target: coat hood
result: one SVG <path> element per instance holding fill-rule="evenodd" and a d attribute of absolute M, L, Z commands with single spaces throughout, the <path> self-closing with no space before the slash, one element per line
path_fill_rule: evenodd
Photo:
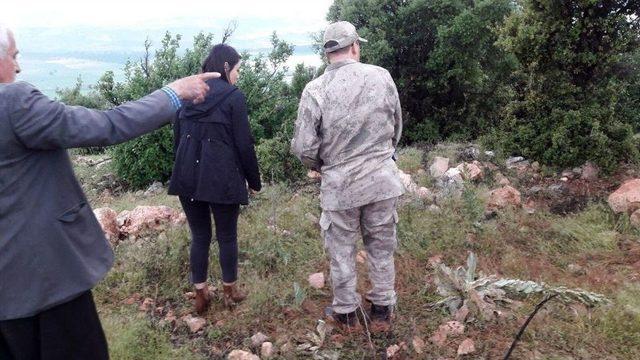
<path fill-rule="evenodd" d="M 189 102 L 181 109 L 178 118 L 181 119 L 188 119 L 195 120 L 207 117 L 210 114 L 220 106 L 232 93 L 238 89 L 236 86 L 232 85 L 221 79 L 211 79 L 205 82 L 209 85 L 210 89 L 202 103 L 196 104 Z"/>

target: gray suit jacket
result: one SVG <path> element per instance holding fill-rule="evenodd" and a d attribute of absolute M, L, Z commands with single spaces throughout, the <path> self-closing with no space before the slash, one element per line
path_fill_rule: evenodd
<path fill-rule="evenodd" d="M 154 130 L 167 123 L 174 117 L 175 112 L 167 95 L 157 91 L 137 101 L 128 103 L 107 111 L 97 111 L 65 105 L 51 100 L 27 83 L 0 84 L 0 320 L 24 318 L 65 302 L 90 289 L 103 278 L 113 263 L 113 253 L 74 175 L 66 149 L 70 148 L 111 145 L 125 141 Z"/>

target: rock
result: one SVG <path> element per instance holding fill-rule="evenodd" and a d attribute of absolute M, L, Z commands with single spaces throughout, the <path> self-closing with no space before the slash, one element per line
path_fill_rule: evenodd
<path fill-rule="evenodd" d="M 445 344 L 447 339 L 450 335 L 454 336 L 458 336 L 464 334 L 465 326 L 461 323 L 457 321 L 450 321 L 446 323 L 441 325 L 440 325 L 438 329 L 430 339 L 433 343 L 441 347 Z"/>
<path fill-rule="evenodd" d="M 398 345 L 391 345 L 393 346 L 389 346 L 386 351 L 387 358 L 393 358 L 397 355 L 400 350 L 400 346 Z"/>
<path fill-rule="evenodd" d="M 316 181 L 320 181 L 322 177 L 322 175 L 318 172 L 313 170 L 309 170 L 307 174 L 307 177 L 312 180 Z"/>
<path fill-rule="evenodd" d="M 412 343 L 414 350 L 417 354 L 422 354 L 424 350 L 425 344 L 424 340 L 417 336 L 415 336 L 412 341 Z"/>
<path fill-rule="evenodd" d="M 120 236 L 120 231 L 118 227 L 117 218 L 117 213 L 113 210 L 109 208 L 99 208 L 94 210 L 94 213 L 99 222 L 104 233 L 107 238 L 112 245 L 116 244 Z"/>
<path fill-rule="evenodd" d="M 584 180 L 591 181 L 597 180 L 599 175 L 599 168 L 594 164 L 590 162 L 588 162 L 583 165 L 580 177 Z"/>
<path fill-rule="evenodd" d="M 267 336 L 261 332 L 257 332 L 259 333 L 254 334 L 251 338 L 252 345 L 255 347 L 259 347 L 260 346 L 269 339 L 268 336 Z"/>
<path fill-rule="evenodd" d="M 365 264 L 367 259 L 367 255 L 366 251 L 362 250 L 361 250 L 357 253 L 356 260 L 357 262 L 363 264 Z"/>
<path fill-rule="evenodd" d="M 630 224 L 636 228 L 640 228 L 640 210 L 636 210 L 630 217 Z"/>
<path fill-rule="evenodd" d="M 183 213 L 166 206 L 139 206 L 131 211 L 124 211 L 119 214 L 117 218 L 117 224 L 122 235 L 137 238 L 146 235 L 158 233 L 170 227 L 185 224 L 186 218 Z"/>
<path fill-rule="evenodd" d="M 421 199 L 426 201 L 433 202 L 435 199 L 435 194 L 429 189 L 425 187 L 420 187 L 416 192 L 417 196 Z"/>
<path fill-rule="evenodd" d="M 464 323 L 468 317 L 468 316 L 470 312 L 469 307 L 465 304 L 460 309 L 459 308 L 455 314 L 455 320 L 461 323 Z"/>
<path fill-rule="evenodd" d="M 431 204 L 427 209 L 428 211 L 433 213 L 437 213 L 441 211 L 441 208 L 438 206 L 434 204 Z"/>
<path fill-rule="evenodd" d="M 541 167 L 540 166 L 539 162 L 536 161 L 531 164 L 531 168 L 532 170 L 537 172 L 538 171 L 539 171 Z"/>
<path fill-rule="evenodd" d="M 316 289 L 320 289 L 324 288 L 325 284 L 325 278 L 324 273 L 320 272 L 321 273 L 316 273 L 309 275 L 308 280 L 310 286 Z"/>
<path fill-rule="evenodd" d="M 466 338 L 460 345 L 457 352 L 458 356 L 468 355 L 474 353 L 476 350 L 474 341 L 470 338 Z"/>
<path fill-rule="evenodd" d="M 463 182 L 462 171 L 457 168 L 451 168 L 445 172 L 444 177 L 458 184 L 462 184 Z"/>
<path fill-rule="evenodd" d="M 464 161 L 471 161 L 476 160 L 478 159 L 480 155 L 480 151 L 477 147 L 473 146 L 469 146 L 465 148 L 458 152 L 458 158 Z"/>
<path fill-rule="evenodd" d="M 431 165 L 429 169 L 432 177 L 437 178 L 438 178 L 444 175 L 449 168 L 449 159 L 447 158 L 439 157 L 435 157 L 433 164 Z"/>
<path fill-rule="evenodd" d="M 500 185 L 502 186 L 511 185 L 511 183 L 508 178 L 504 176 L 501 172 L 496 172 L 494 175 L 494 181 Z"/>
<path fill-rule="evenodd" d="M 230 352 L 227 358 L 229 360 L 260 360 L 260 358 L 256 355 L 246 351 L 242 350 L 237 350 L 237 349 Z"/>
<path fill-rule="evenodd" d="M 261 346 L 261 355 L 262 359 L 270 359 L 273 357 L 274 353 L 274 348 L 272 343 L 270 342 L 263 342 Z"/>
<path fill-rule="evenodd" d="M 155 304 L 154 300 L 150 298 L 145 298 L 142 303 L 139 307 L 139 310 L 145 312 L 150 310 Z"/>
<path fill-rule="evenodd" d="M 567 182 L 569 181 L 569 178 L 567 177 L 562 177 L 561 176 L 560 181 Z"/>
<path fill-rule="evenodd" d="M 148 187 L 148 189 L 144 192 L 143 196 L 151 196 L 159 194 L 163 192 L 164 192 L 163 184 L 157 181 Z"/>
<path fill-rule="evenodd" d="M 200 331 L 206 326 L 207 322 L 205 319 L 198 317 L 193 317 L 193 316 L 189 314 L 181 318 L 181 320 L 185 322 L 189 328 L 191 332 L 192 333 L 196 333 Z"/>
<path fill-rule="evenodd" d="M 494 190 L 489 193 L 489 199 L 487 205 L 487 209 L 490 211 L 494 211 L 499 209 L 503 209 L 510 206 L 519 207 L 521 204 L 521 196 L 520 192 L 511 186 L 507 185 L 499 189 Z"/>
<path fill-rule="evenodd" d="M 526 160 L 522 157 L 510 157 L 510 158 L 506 160 L 506 166 L 509 168 L 513 167 L 518 163 L 525 161 Z"/>
<path fill-rule="evenodd" d="M 612 210 L 616 213 L 632 213 L 640 208 L 640 179 L 634 179 L 624 183 L 621 187 L 609 196 L 608 203 Z"/>
<path fill-rule="evenodd" d="M 461 335 L 465 332 L 465 327 L 461 322 L 457 321 L 450 321 L 445 324 L 446 328 L 447 326 L 447 331 L 448 335 Z"/>
<path fill-rule="evenodd" d="M 490 158 L 496 157 L 495 156 L 495 152 L 493 151 L 485 151 L 485 155 Z"/>
<path fill-rule="evenodd" d="M 482 170 L 478 165 L 471 163 L 464 163 L 459 165 L 458 165 L 457 169 L 461 172 L 464 178 L 468 180 L 474 181 L 482 179 L 483 175 L 484 175 Z"/>
<path fill-rule="evenodd" d="M 575 174 L 573 170 L 565 170 L 560 174 L 561 178 L 573 179 L 575 176 Z"/>
<path fill-rule="evenodd" d="M 567 268 L 570 273 L 576 276 L 579 276 L 586 275 L 586 270 L 581 266 L 577 264 L 569 264 Z"/>
<path fill-rule="evenodd" d="M 314 224 L 318 224 L 319 222 L 319 221 L 318 217 L 311 213 L 306 213 L 305 216 L 305 218 Z"/>

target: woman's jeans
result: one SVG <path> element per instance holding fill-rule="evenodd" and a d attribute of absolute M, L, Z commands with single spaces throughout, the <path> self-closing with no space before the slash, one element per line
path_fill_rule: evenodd
<path fill-rule="evenodd" d="M 212 237 L 211 213 L 213 213 L 215 224 L 216 236 L 219 246 L 219 260 L 222 273 L 222 280 L 226 283 L 234 283 L 237 279 L 238 255 L 237 232 L 237 224 L 240 206 L 239 204 L 216 204 L 192 200 L 181 196 L 180 201 L 186 215 L 192 236 L 190 259 L 191 273 L 191 279 L 194 284 L 206 282 L 208 269 L 209 250 Z"/>

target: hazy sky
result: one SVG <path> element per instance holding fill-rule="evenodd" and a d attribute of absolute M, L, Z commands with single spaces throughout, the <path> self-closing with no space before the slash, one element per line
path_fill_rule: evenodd
<path fill-rule="evenodd" d="M 181 43 L 183 49 L 191 46 L 193 37 L 200 32 L 214 33 L 214 42 L 220 41 L 223 30 L 231 22 L 237 23 L 237 28 L 229 43 L 239 49 L 254 52 L 268 51 L 270 47 L 269 37 L 275 30 L 281 39 L 298 46 L 295 56 L 290 59 L 291 65 L 302 61 L 311 66 L 319 64 L 321 59 L 308 51 L 299 50 L 312 43 L 311 34 L 326 27 L 326 15 L 333 0 L 236 0 L 222 1 L 184 0 L 180 1 L 94 0 L 2 0 L 0 22 L 14 29 L 21 58 L 23 73 L 19 75 L 19 79 L 31 82 L 52 94 L 56 87 L 71 86 L 80 75 L 87 84 L 93 84 L 105 70 L 121 70 L 126 59 L 136 59 L 141 55 L 147 38 L 156 49 L 165 32 L 183 35 Z"/>
<path fill-rule="evenodd" d="M 326 13 L 333 0 L 252 0 L 210 1 L 196 0 L 172 1 L 161 0 L 151 1 L 123 0 L 95 1 L 85 0 L 55 0 L 51 1 L 15 0 L 4 0 L 0 20 L 17 29 L 30 27 L 63 28 L 79 26 L 121 28 L 138 27 L 160 28 L 179 27 L 187 25 L 205 27 L 214 23 L 227 22 L 232 19 L 245 20 L 282 20 L 290 24 L 293 19 L 301 31 L 307 28 L 324 24 Z"/>

